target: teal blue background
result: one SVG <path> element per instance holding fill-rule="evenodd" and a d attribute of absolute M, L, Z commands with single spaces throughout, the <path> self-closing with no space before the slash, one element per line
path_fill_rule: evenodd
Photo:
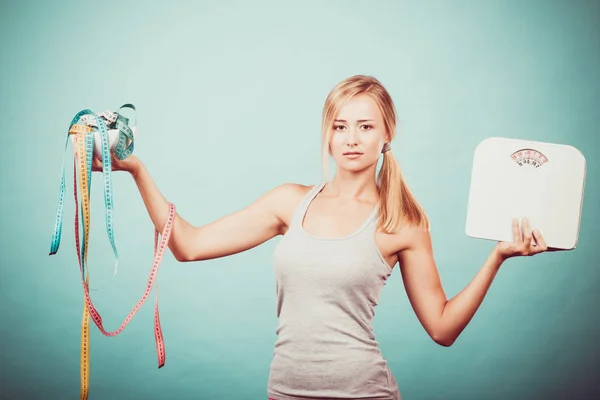
<path fill-rule="evenodd" d="M 568 144 L 579 148 L 587 158 L 587 179 L 578 249 L 509 260 L 499 272 L 476 316 L 451 348 L 437 346 L 423 330 L 409 304 L 397 268 L 385 288 L 374 322 L 377 338 L 406 399 L 580 399 L 599 392 L 598 264 L 600 112 L 600 1 L 295 1 L 131 2 L 11 1 L 0 4 L 0 116 L 2 179 L 2 257 L 0 281 L 1 398 L 78 399 L 80 327 L 83 302 L 73 236 L 72 160 L 66 163 L 67 194 L 60 252 L 49 258 L 65 136 L 71 119 L 80 109 L 114 110 L 128 101 L 136 105 L 139 134 L 135 152 L 147 166 L 159 188 L 189 222 L 199 226 L 246 206 L 283 181 L 312 184 L 320 180 L 320 114 L 326 95 L 337 82 L 355 73 L 374 75 L 389 89 L 399 111 L 399 134 L 392 145 L 412 189 L 431 217 L 435 257 L 448 299 L 456 295 L 474 278 L 494 243 L 466 237 L 464 231 L 472 155 L 477 144 L 490 135 Z M 154 293 L 119 337 L 104 337 L 92 323 L 90 399 L 264 399 L 277 322 L 271 257 L 277 238 L 242 254 L 198 263 L 179 263 L 167 252 L 159 271 L 160 309 L 167 356 L 165 368 L 158 369 L 152 328 Z M 115 236 L 121 263 L 116 279 L 111 281 L 113 257 L 105 228 L 101 176 L 93 174 L 90 256 L 92 296 L 108 330 L 116 330 L 143 293 L 152 261 L 153 227 L 133 180 L 123 172 L 114 174 Z"/>

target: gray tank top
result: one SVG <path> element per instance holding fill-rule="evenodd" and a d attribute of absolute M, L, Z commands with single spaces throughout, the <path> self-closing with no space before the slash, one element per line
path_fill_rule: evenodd
<path fill-rule="evenodd" d="M 340 399 L 401 400 L 398 385 L 381 353 L 372 328 L 372 322 L 382 289 L 392 271 L 377 247 L 374 240 L 377 206 L 358 230 L 348 236 L 337 238 L 322 238 L 314 236 L 303 229 L 302 222 L 310 203 L 325 186 L 323 181 L 310 190 L 294 213 L 288 230 L 274 249 L 273 258 L 276 287 L 278 324 L 268 383 L 268 397 L 278 400 L 309 400 Z"/>

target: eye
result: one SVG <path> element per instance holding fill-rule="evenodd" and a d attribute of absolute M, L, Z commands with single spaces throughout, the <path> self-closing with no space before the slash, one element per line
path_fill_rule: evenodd
<path fill-rule="evenodd" d="M 342 129 L 340 128 L 345 128 L 345 126 L 341 125 L 334 125 L 334 130 L 340 130 Z M 340 129 L 338 129 L 339 127 Z"/>
<path fill-rule="evenodd" d="M 363 125 L 360 127 L 368 127 L 367 131 L 368 130 L 369 130 L 373 128 L 372 125 Z"/>

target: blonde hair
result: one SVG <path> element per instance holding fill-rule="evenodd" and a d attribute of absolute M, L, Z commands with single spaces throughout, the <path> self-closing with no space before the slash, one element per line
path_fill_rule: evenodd
<path fill-rule="evenodd" d="M 371 76 L 355 75 L 344 80 L 337 84 L 327 96 L 322 113 L 322 165 L 324 178 L 329 182 L 329 158 L 331 154 L 330 143 L 334 121 L 343 105 L 354 96 L 361 94 L 367 94 L 375 101 L 382 115 L 387 138 L 391 142 L 395 136 L 396 130 L 396 110 L 390 94 L 377 79 Z M 413 225 L 430 229 L 430 223 L 425 211 L 420 205 L 410 190 L 402 175 L 400 167 L 391 150 L 383 153 L 383 163 L 377 177 L 377 182 L 380 198 L 380 204 L 378 212 L 379 219 L 377 228 L 387 233 L 396 233 L 405 219 Z"/>

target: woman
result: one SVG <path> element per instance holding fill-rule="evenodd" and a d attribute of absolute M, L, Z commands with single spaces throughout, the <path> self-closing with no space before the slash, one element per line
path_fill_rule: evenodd
<path fill-rule="evenodd" d="M 274 252 L 278 324 L 277 335 L 268 384 L 269 400 L 320 399 L 401 399 L 399 387 L 378 347 L 371 324 L 381 291 L 394 267 L 398 263 L 409 300 L 420 322 L 433 340 L 444 347 L 452 345 L 476 312 L 502 263 L 509 257 L 531 255 L 546 251 L 547 247 L 541 234 L 531 230 L 526 220 L 513 220 L 514 242 L 498 242 L 479 272 L 466 288 L 450 300 L 446 298 L 433 257 L 428 218 L 411 193 L 390 150 L 390 144 L 395 137 L 396 117 L 394 104 L 389 94 L 379 81 L 373 77 L 357 75 L 340 82 L 326 98 L 322 121 L 324 182 L 313 186 L 287 183 L 270 190 L 248 207 L 197 228 L 176 214 L 169 246 L 176 259 L 183 262 L 199 261 L 232 255 L 255 247 L 278 235 L 284 235 Z M 162 232 L 168 213 L 168 203 L 154 183 L 142 162 L 135 155 L 121 161 L 113 157 L 113 169 L 128 171 L 133 177 L 156 229 Z M 328 181 L 329 155 L 336 161 L 336 173 L 332 181 Z M 376 167 L 381 154 L 384 162 L 376 178 Z M 94 170 L 101 171 L 101 162 L 95 159 Z"/>

